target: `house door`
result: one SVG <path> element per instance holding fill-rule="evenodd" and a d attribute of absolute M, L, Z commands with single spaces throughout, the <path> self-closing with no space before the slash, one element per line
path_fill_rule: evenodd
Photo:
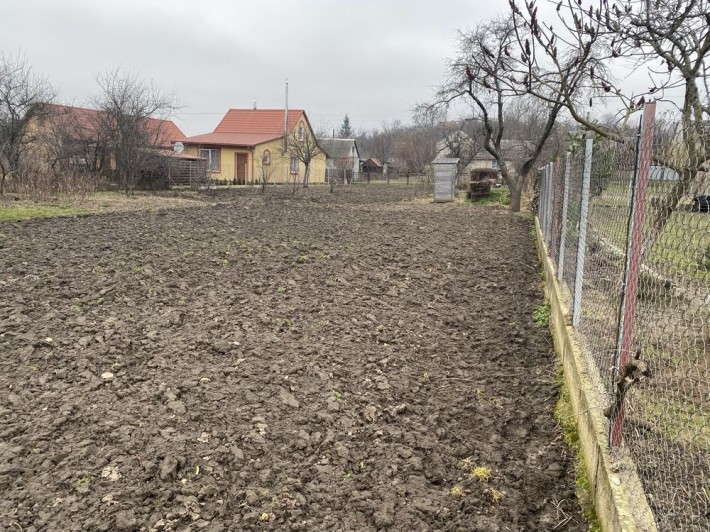
<path fill-rule="evenodd" d="M 236 169 L 235 174 L 238 184 L 246 184 L 248 174 L 247 169 L 247 164 L 248 158 L 247 154 L 236 154 Z"/>

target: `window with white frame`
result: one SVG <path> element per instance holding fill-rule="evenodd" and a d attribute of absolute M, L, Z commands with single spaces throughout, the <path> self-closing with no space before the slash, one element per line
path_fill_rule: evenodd
<path fill-rule="evenodd" d="M 302 123 L 299 125 L 298 135 L 298 139 L 301 143 L 302 142 L 305 140 L 305 128 Z"/>
<path fill-rule="evenodd" d="M 199 154 L 200 158 L 206 159 L 208 163 L 208 170 L 211 172 L 220 172 L 220 156 L 221 150 L 219 149 L 208 148 L 206 149 L 204 148 L 199 150 Z"/>
<path fill-rule="evenodd" d="M 271 155 L 269 150 L 265 150 L 263 153 L 262 158 L 262 165 L 265 166 L 269 166 L 271 161 Z"/>
<path fill-rule="evenodd" d="M 493 159 L 492 162 L 492 168 L 496 170 L 499 170 L 499 165 L 497 160 L 495 159 Z"/>
<path fill-rule="evenodd" d="M 290 173 L 296 175 L 299 173 L 299 161 L 297 157 L 291 157 L 290 162 Z"/>

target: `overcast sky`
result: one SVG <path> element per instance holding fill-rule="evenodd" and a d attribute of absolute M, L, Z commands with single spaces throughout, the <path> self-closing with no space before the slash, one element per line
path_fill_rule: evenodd
<path fill-rule="evenodd" d="M 429 99 L 444 73 L 445 59 L 455 53 L 456 29 L 464 29 L 507 9 L 508 0 L 233 0 L 5 0 L 0 19 L 0 50 L 7 54 L 23 54 L 36 72 L 48 78 L 58 91 L 60 102 L 81 105 L 97 92 L 96 74 L 120 66 L 166 91 L 175 91 L 182 107 L 174 121 L 189 135 L 211 132 L 228 108 L 250 108 L 255 97 L 259 108 L 283 108 L 285 78 L 289 79 L 289 108 L 305 108 L 314 126 L 339 127 L 346 112 L 354 127 L 370 129 L 392 120 L 410 121 L 412 105 Z"/>

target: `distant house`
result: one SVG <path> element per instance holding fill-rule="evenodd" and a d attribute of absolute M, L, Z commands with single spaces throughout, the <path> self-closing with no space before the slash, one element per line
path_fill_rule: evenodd
<path fill-rule="evenodd" d="M 474 158 L 480 154 L 480 151 L 476 151 L 475 142 L 467 133 L 460 129 L 453 129 L 450 123 L 443 126 L 448 126 L 448 131 L 445 136 L 437 141 L 436 146 L 436 158 L 459 158 L 458 175 L 468 175 L 471 169 L 475 168 Z"/>
<path fill-rule="evenodd" d="M 509 139 L 502 139 L 500 150 L 509 171 L 514 174 L 516 167 L 527 159 L 534 149 L 534 145 L 529 141 Z M 471 169 L 480 168 L 490 168 L 500 172 L 498 161 L 485 149 L 481 149 L 473 158 L 470 164 Z"/>
<path fill-rule="evenodd" d="M 469 165 L 469 169 L 485 168 L 489 168 L 498 171 L 500 170 L 498 162 L 491 154 L 484 149 L 477 152 L 472 159 Z"/>
<path fill-rule="evenodd" d="M 316 139 L 305 111 L 301 110 L 288 110 L 287 117 L 285 110 L 273 109 L 230 109 L 222 119 L 213 132 L 189 137 L 184 140 L 185 153 L 201 157 L 207 161 L 212 178 L 218 181 L 244 184 L 258 182 L 263 176 L 273 183 L 288 183 L 294 175 L 302 175 L 305 171 L 304 164 L 284 151 L 285 138 L 292 133 L 300 141 L 307 136 Z M 309 179 L 311 183 L 323 183 L 325 179 L 326 156 L 321 153 L 312 160 Z"/>
<path fill-rule="evenodd" d="M 115 167 L 115 159 L 104 126 L 107 116 L 104 112 L 94 109 L 63 105 L 47 104 L 43 113 L 37 124 L 34 137 L 37 141 L 35 148 L 43 152 L 43 159 L 51 161 L 51 166 L 56 170 L 60 168 L 73 168 L 110 176 Z M 153 152 L 162 162 L 146 170 L 154 178 L 159 170 L 158 166 L 168 172 L 171 167 L 175 168 L 186 163 L 189 157 L 173 152 L 173 145 L 177 142 L 183 141 L 186 137 L 172 120 L 149 118 L 144 120 L 145 144 L 144 148 Z M 163 164 L 166 158 L 171 164 Z"/>
<path fill-rule="evenodd" d="M 100 140 L 103 112 L 99 110 L 63 105 L 47 104 L 45 114 L 43 115 L 44 125 L 49 125 L 53 128 L 55 133 L 61 133 L 72 139 L 90 142 L 96 142 Z M 153 118 L 149 118 L 145 121 L 150 147 L 171 149 L 175 142 L 184 141 L 186 137 L 173 121 Z"/>
<path fill-rule="evenodd" d="M 326 156 L 326 180 L 335 179 L 350 183 L 360 172 L 360 153 L 356 141 L 352 139 L 318 138 L 318 143 Z"/>
<path fill-rule="evenodd" d="M 364 174 L 383 174 L 384 166 L 380 160 L 375 158 L 369 158 L 362 163 L 362 169 Z"/>

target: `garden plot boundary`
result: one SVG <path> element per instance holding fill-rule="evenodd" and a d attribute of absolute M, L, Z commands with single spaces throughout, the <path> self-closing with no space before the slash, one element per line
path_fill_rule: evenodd
<path fill-rule="evenodd" d="M 539 256 L 543 266 L 545 291 L 550 307 L 550 327 L 556 352 L 563 366 L 564 385 L 568 388 L 579 436 L 581 450 L 598 518 L 605 531 L 651 532 L 657 530 L 654 518 L 632 460 L 624 449 L 615 449 L 612 454 L 606 442 L 606 421 L 602 414 L 604 398 L 599 395 L 588 371 L 575 332 L 569 324 L 571 320 L 570 310 L 564 305 L 552 262 L 548 254 L 539 221 L 536 217 L 536 238 Z"/>

